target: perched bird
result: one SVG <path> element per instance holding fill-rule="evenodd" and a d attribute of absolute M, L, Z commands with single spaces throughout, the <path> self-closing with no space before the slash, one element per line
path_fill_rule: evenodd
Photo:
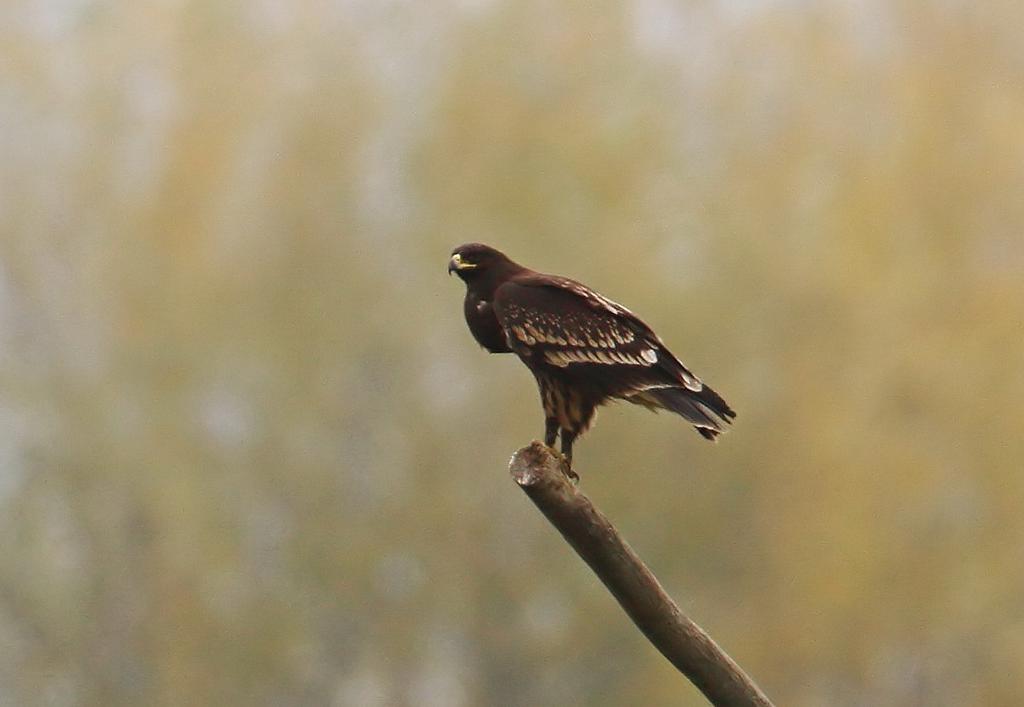
<path fill-rule="evenodd" d="M 456 274 L 468 285 L 463 309 L 469 330 L 480 345 L 492 353 L 516 353 L 537 378 L 545 417 L 545 443 L 551 448 L 560 433 L 562 452 L 571 469 L 573 441 L 590 427 L 598 406 L 615 398 L 656 410 L 669 410 L 688 420 L 705 439 L 714 440 L 736 414 L 719 395 L 694 375 L 671 353 L 654 331 L 632 312 L 573 279 L 539 273 L 519 265 L 495 249 L 477 242 L 458 246 L 451 254 L 447 272 Z"/>

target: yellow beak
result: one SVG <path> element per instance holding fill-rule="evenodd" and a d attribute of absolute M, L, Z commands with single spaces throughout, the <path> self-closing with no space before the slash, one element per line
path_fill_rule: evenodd
<path fill-rule="evenodd" d="M 463 261 L 460 254 L 456 253 L 451 258 L 448 265 L 448 270 L 449 274 L 458 270 L 464 270 L 476 268 L 476 264 Z"/>

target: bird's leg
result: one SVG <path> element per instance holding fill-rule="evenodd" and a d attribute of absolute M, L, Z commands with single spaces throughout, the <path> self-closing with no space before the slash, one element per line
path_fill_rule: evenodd
<path fill-rule="evenodd" d="M 559 426 L 557 418 L 546 418 L 545 423 L 545 445 L 553 449 L 558 432 Z"/>
<path fill-rule="evenodd" d="M 578 482 L 579 477 L 572 468 L 572 445 L 578 433 L 565 429 L 561 429 L 561 451 L 565 461 L 565 471 L 567 476 L 575 482 Z"/>

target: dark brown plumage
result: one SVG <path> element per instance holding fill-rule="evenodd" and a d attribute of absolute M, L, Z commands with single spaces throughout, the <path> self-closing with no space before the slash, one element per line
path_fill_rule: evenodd
<path fill-rule="evenodd" d="M 560 433 L 562 452 L 571 465 L 573 441 L 591 425 L 598 405 L 617 398 L 655 410 L 665 409 L 684 417 L 706 439 L 713 440 L 736 415 L 726 402 L 692 373 L 667 349 L 661 339 L 632 312 L 576 281 L 563 277 L 538 273 L 516 263 L 487 245 L 472 243 L 455 248 L 447 267 L 467 284 L 464 313 L 471 332 L 480 345 L 494 353 L 515 352 L 537 378 L 545 416 L 545 443 L 551 447 Z"/>

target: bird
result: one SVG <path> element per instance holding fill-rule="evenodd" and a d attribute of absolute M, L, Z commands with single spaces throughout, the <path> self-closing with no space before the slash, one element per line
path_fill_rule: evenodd
<path fill-rule="evenodd" d="M 598 406 L 618 399 L 656 411 L 665 409 L 682 417 L 705 439 L 715 441 L 737 415 L 721 396 L 685 367 L 654 331 L 633 312 L 578 281 L 562 276 L 541 273 L 520 265 L 495 248 L 479 243 L 466 243 L 451 251 L 447 273 L 457 275 L 465 284 L 464 316 L 473 338 L 490 353 L 515 353 L 536 377 L 545 418 L 544 444 L 553 449 L 559 436 L 567 473 L 575 480 L 579 478 L 572 469 L 573 443 L 592 426 Z"/>

